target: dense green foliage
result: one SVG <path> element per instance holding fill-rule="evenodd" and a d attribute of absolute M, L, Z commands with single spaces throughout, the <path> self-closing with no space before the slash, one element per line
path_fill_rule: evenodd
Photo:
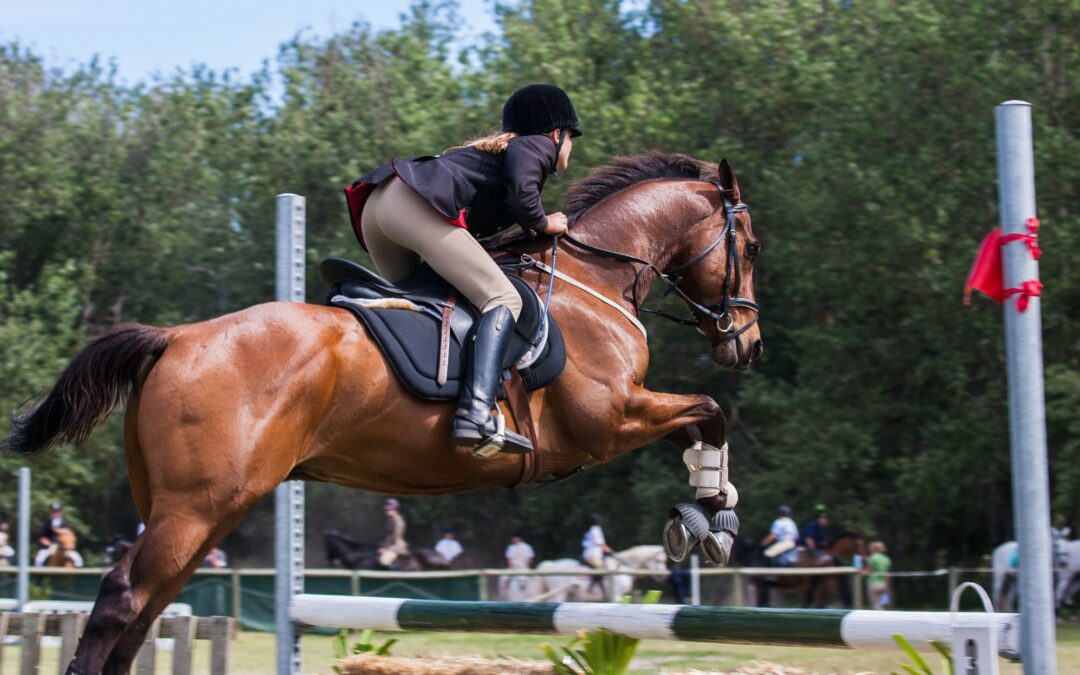
<path fill-rule="evenodd" d="M 390 156 L 434 152 L 494 128 L 504 96 L 527 81 L 556 81 L 574 96 L 585 131 L 567 175 L 549 182 L 544 201 L 554 210 L 567 183 L 613 155 L 655 148 L 734 163 L 766 248 L 757 274 L 766 356 L 754 373 L 736 376 L 702 367 L 706 344 L 691 330 L 651 321 L 651 388 L 712 394 L 726 410 L 745 532 L 761 535 L 778 503 L 790 503 L 805 518 L 816 501 L 829 503 L 835 527 L 882 536 L 902 565 L 976 560 L 1012 533 L 1001 309 L 980 298 L 967 310 L 959 302 L 962 282 L 978 241 L 997 221 L 992 108 L 1004 99 L 1026 99 L 1034 104 L 1039 212 L 1042 222 L 1047 412 L 1055 511 L 1080 526 L 1080 332 L 1072 318 L 1080 314 L 1079 217 L 1080 9 L 1073 0 L 1013 1 L 656 0 L 624 6 L 615 0 L 525 0 L 497 7 L 501 33 L 458 53 L 453 6 L 419 2 L 396 30 L 379 32 L 357 23 L 326 39 L 297 38 L 281 46 L 276 67 L 247 80 L 203 70 L 128 87 L 98 63 L 54 73 L 19 45 L 0 46 L 0 397 L 3 411 L 47 387 L 83 340 L 123 320 L 165 325 L 200 320 L 272 298 L 273 194 L 289 191 L 308 197 L 308 262 L 330 255 L 361 256 L 347 223 L 340 187 Z M 608 513 L 608 536 L 615 548 L 656 541 L 669 505 L 692 496 L 677 450 L 656 445 L 535 495 L 492 492 L 404 501 L 414 545 L 434 544 L 436 527 L 451 523 L 481 563 L 497 563 L 510 529 L 522 528 L 542 558 L 576 554 L 587 513 Z M 124 477 L 120 427 L 116 418 L 81 447 L 63 449 L 35 464 L 35 507 L 60 497 L 91 541 L 135 527 Z M 309 490 L 310 565 L 322 564 L 319 533 L 330 526 L 370 541 L 382 530 L 376 496 L 313 485 Z M 271 504 L 263 502 L 225 546 L 241 559 L 269 561 Z M 0 478 L 0 509 L 13 516 L 15 460 Z M 323 291 L 312 272 L 308 297 L 319 299 Z"/>

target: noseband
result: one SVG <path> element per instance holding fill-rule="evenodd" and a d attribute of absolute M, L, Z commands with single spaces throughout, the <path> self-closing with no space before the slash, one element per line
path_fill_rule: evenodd
<path fill-rule="evenodd" d="M 583 243 L 568 234 L 563 234 L 561 238 L 578 247 L 595 254 L 621 261 L 644 265 L 636 271 L 632 290 L 634 306 L 640 311 L 655 314 L 680 324 L 694 326 L 704 335 L 705 331 L 701 327 L 701 318 L 714 320 L 719 337 L 712 342 L 717 344 L 735 339 L 756 323 L 759 317 L 759 305 L 749 298 L 733 296 L 731 292 L 741 290 L 741 267 L 738 253 L 735 217 L 737 213 L 749 211 L 749 207 L 744 203 L 734 204 L 726 195 L 726 191 L 718 181 L 711 181 L 720 191 L 726 215 L 725 226 L 717 238 L 686 262 L 666 272 L 660 269 L 650 261 Z M 702 262 L 726 238 L 727 243 L 725 275 L 722 298 L 719 302 L 706 306 L 691 298 L 678 285 L 683 277 L 679 274 Z M 659 279 L 668 286 L 665 295 L 673 292 L 685 302 L 693 313 L 694 317 L 681 317 L 669 313 L 640 306 L 637 288 L 641 273 L 647 269 L 655 271 Z M 737 307 L 754 311 L 754 317 L 740 327 L 736 327 L 735 320 L 730 310 Z"/>

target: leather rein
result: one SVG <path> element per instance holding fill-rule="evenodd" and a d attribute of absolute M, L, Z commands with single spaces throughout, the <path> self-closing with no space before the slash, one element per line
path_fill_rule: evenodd
<path fill-rule="evenodd" d="M 648 260 L 584 243 L 567 233 L 562 234 L 559 238 L 593 254 L 632 264 L 643 265 L 635 273 L 632 294 L 633 306 L 640 312 L 652 313 L 677 323 L 696 327 L 699 333 L 706 334 L 701 327 L 701 318 L 713 319 L 719 336 L 713 343 L 717 344 L 734 339 L 746 331 L 759 320 L 759 305 L 752 299 L 731 295 L 741 289 L 741 265 L 738 253 L 735 217 L 737 213 L 750 211 L 748 205 L 743 203 L 733 204 L 727 195 L 728 191 L 718 181 L 710 181 L 720 192 L 726 215 L 725 225 L 721 232 L 708 246 L 685 262 L 666 272 Z M 726 265 L 723 295 L 719 302 L 706 306 L 691 298 L 679 285 L 683 278 L 680 274 L 704 260 L 725 239 L 727 240 Z M 660 280 L 667 285 L 665 295 L 673 292 L 685 302 L 693 313 L 693 317 L 682 317 L 662 311 L 641 306 L 638 297 L 638 283 L 641 273 L 648 269 L 655 272 Z M 737 329 L 735 319 L 729 311 L 733 308 L 745 308 L 754 311 L 754 317 Z"/>

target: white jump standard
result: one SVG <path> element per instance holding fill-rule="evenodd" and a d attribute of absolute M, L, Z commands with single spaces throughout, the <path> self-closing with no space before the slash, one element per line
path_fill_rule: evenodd
<path fill-rule="evenodd" d="M 952 626 L 983 627 L 990 621 L 995 627 L 1001 652 L 1019 652 L 1019 617 L 1015 614 L 995 614 L 926 612 L 881 612 L 862 610 L 758 609 L 676 605 L 642 605 L 587 603 L 534 603 L 410 600 L 405 599 L 302 594 L 294 597 L 289 609 L 293 621 L 310 625 L 344 628 L 366 628 L 391 631 L 420 631 L 576 635 L 578 631 L 602 628 L 636 638 L 707 642 L 850 648 L 870 650 L 897 650 L 893 635 L 901 634 L 917 649 L 930 650 L 929 641 L 950 644 Z"/>

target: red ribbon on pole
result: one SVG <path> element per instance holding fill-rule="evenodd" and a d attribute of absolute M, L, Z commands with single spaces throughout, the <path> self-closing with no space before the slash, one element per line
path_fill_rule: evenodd
<path fill-rule="evenodd" d="M 1002 236 L 998 228 L 993 229 L 982 241 L 965 283 L 964 304 L 969 306 L 972 293 L 978 291 L 983 293 L 1000 304 L 1008 297 L 1019 295 L 1016 301 L 1017 310 L 1022 313 L 1027 310 L 1031 297 L 1040 297 L 1043 284 L 1037 280 L 1029 280 L 1022 283 L 1019 288 L 1004 289 L 1001 247 L 1016 240 L 1025 242 L 1034 260 L 1039 260 L 1042 252 L 1038 244 L 1037 233 L 1041 222 L 1033 217 L 1024 222 L 1028 233 L 1017 233 Z"/>
<path fill-rule="evenodd" d="M 1005 296 L 1019 295 L 1016 300 L 1016 304 L 1017 310 L 1021 313 L 1025 312 L 1029 304 L 1030 298 L 1035 297 L 1040 297 L 1043 284 L 1037 280 L 1029 280 L 1022 283 L 1021 287 L 1008 289 L 1004 291 Z"/>

